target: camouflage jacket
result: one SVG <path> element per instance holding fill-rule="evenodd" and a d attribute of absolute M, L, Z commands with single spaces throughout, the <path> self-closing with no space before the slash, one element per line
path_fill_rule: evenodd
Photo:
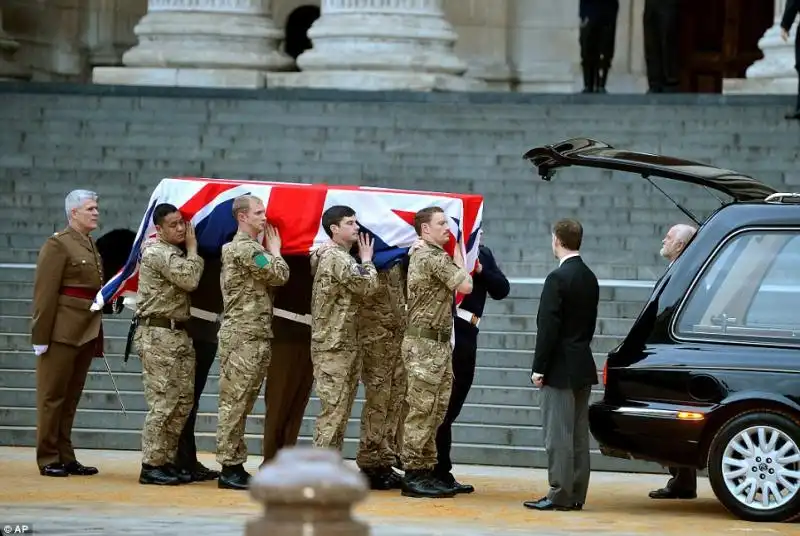
<path fill-rule="evenodd" d="M 407 280 L 408 306 L 407 322 L 409 326 L 443 332 L 452 330 L 452 309 L 455 289 L 470 276 L 465 270 L 457 266 L 442 247 L 427 243 L 416 251 L 410 257 Z"/>
<path fill-rule="evenodd" d="M 321 252 L 315 270 L 312 292 L 312 345 L 315 349 L 323 351 L 348 349 L 356 347 L 356 313 L 358 309 L 360 298 L 373 294 L 378 286 L 378 278 L 376 268 L 371 261 L 360 264 L 342 247 L 331 247 Z"/>
<path fill-rule="evenodd" d="M 238 231 L 231 241 L 222 247 L 220 282 L 224 307 L 220 331 L 229 330 L 266 338 L 272 338 L 271 324 L 273 311 L 271 287 L 284 285 L 289 279 L 289 267 L 282 257 L 272 255 L 258 242 L 245 232 Z"/>
<path fill-rule="evenodd" d="M 190 316 L 190 293 L 197 287 L 204 268 L 204 260 L 195 253 L 187 255 L 178 247 L 159 239 L 146 243 L 143 248 L 140 264 L 137 298 L 137 316 L 142 317 L 162 317 L 185 322 Z"/>

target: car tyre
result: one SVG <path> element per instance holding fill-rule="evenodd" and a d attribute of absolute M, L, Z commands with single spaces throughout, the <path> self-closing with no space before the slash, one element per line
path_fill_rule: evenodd
<path fill-rule="evenodd" d="M 788 522 L 800 517 L 800 426 L 797 419 L 786 414 L 765 410 L 754 410 L 730 419 L 717 432 L 710 445 L 708 460 L 708 473 L 711 486 L 717 498 L 731 513 L 744 520 L 763 522 Z M 767 498 L 767 507 L 762 503 L 765 494 Z"/>

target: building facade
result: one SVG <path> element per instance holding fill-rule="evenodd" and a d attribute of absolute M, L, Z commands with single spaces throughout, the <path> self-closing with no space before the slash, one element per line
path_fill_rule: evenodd
<path fill-rule="evenodd" d="M 351 89 L 474 90 L 569 93 L 581 90 L 578 0 L 267 0 L 0 0 L 0 78 L 45 81 L 74 81 L 87 83 L 250 88 L 277 87 L 317 87 Z M 786 1 L 693 0 L 681 7 L 682 37 L 686 91 L 757 93 L 795 93 L 797 89 L 793 42 L 783 42 L 778 25 Z M 615 53 L 607 86 L 610 93 L 640 93 L 646 91 L 643 21 L 644 0 L 619 0 Z"/>

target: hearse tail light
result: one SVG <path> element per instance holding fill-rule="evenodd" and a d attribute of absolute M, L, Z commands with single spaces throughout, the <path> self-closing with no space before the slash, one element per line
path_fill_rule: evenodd
<path fill-rule="evenodd" d="M 602 375 L 602 379 L 603 385 L 605 388 L 607 382 L 608 364 L 608 360 L 606 359 L 604 363 Z"/>
<path fill-rule="evenodd" d="M 677 414 L 677 418 L 680 420 L 695 420 L 695 421 L 704 419 L 704 415 L 702 413 L 683 411 L 679 411 Z"/>

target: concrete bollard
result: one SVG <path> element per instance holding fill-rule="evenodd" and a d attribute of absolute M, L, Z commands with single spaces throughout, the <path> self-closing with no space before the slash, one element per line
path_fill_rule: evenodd
<path fill-rule="evenodd" d="M 249 491 L 253 498 L 264 505 L 264 517 L 247 522 L 245 536 L 368 536 L 371 530 L 367 524 L 352 518 L 352 506 L 365 498 L 369 490 L 367 480 L 357 471 L 345 465 L 338 451 L 308 447 L 293 447 L 280 450 L 276 457 L 251 478 Z"/>

